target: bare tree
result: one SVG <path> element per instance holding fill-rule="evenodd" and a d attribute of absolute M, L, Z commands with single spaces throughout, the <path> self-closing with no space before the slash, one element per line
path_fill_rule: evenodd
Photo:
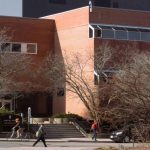
<path fill-rule="evenodd" d="M 124 113 L 126 110 L 126 115 L 130 116 L 133 119 L 137 120 L 142 119 L 146 122 L 149 122 L 150 112 L 150 88 L 149 90 L 150 84 L 150 77 L 149 79 L 150 73 L 150 55 L 147 51 L 147 53 L 142 53 L 135 55 L 130 63 L 129 63 L 117 74 L 116 78 L 116 82 L 115 84 L 117 91 L 118 96 L 121 102 L 123 103 L 124 107 Z"/>
<path fill-rule="evenodd" d="M 31 64 L 31 60 L 30 56 L 24 55 L 26 54 L 16 53 L 10 52 L 10 46 L 9 42 L 12 40 L 13 36 L 11 35 L 10 34 L 10 30 L 7 28 L 2 28 L 0 31 L 0 92 L 1 96 L 5 96 L 4 95 L 16 93 L 16 91 L 21 91 L 21 87 L 23 86 L 23 79 L 22 75 L 28 70 L 30 70 L 29 67 Z"/>
<path fill-rule="evenodd" d="M 101 84 L 101 86 L 97 85 L 94 84 L 94 70 L 97 75 L 98 81 L 99 79 L 99 74 L 107 65 L 107 69 L 108 69 L 107 62 L 111 59 L 112 53 L 112 48 L 110 48 L 108 44 L 105 44 L 98 48 L 94 55 L 89 54 L 89 55 L 84 56 L 80 53 L 76 53 L 68 55 L 68 53 L 64 53 L 64 57 L 56 55 L 50 56 L 47 58 L 45 66 L 42 68 L 46 68 L 47 69 L 43 72 L 47 72 L 47 76 L 51 79 L 54 86 L 65 86 L 66 84 L 66 90 L 71 92 L 78 96 L 85 106 L 93 118 L 100 122 L 103 115 L 100 111 L 102 112 L 105 109 L 100 109 L 104 106 L 102 103 L 101 99 L 104 100 L 104 96 L 108 93 L 108 89 L 111 87 L 106 83 Z M 103 96 L 98 95 L 101 90 L 101 95 L 103 92 Z"/>

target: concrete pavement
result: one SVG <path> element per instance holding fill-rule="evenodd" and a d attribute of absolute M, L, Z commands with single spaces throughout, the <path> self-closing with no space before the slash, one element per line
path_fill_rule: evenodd
<path fill-rule="evenodd" d="M 81 147 L 73 147 L 75 148 L 71 147 L 60 147 L 62 148 L 58 147 L 45 147 L 47 148 L 43 147 L 19 147 L 19 148 L 19 150 L 94 150 L 97 148 L 93 148 L 83 147 L 85 148 Z M 6 150 L 4 149 L 13 150 L 17 150 L 18 148 L 14 147 L 15 148 L 0 148 L 0 150 Z"/>
<path fill-rule="evenodd" d="M 57 138 L 55 139 L 46 139 L 47 142 L 91 142 L 95 142 L 91 140 L 93 139 L 89 138 Z M 34 139 L 12 139 L 0 138 L 0 141 L 19 141 L 17 142 L 22 141 L 31 141 L 32 142 L 36 140 Z M 108 143 L 112 142 L 112 140 L 108 138 L 99 138 L 99 140 L 98 138 L 96 142 L 99 142 L 106 143 L 104 142 Z"/>
<path fill-rule="evenodd" d="M 46 144 L 47 142 L 48 147 L 43 147 L 43 143 L 41 142 L 34 147 L 31 146 L 35 140 L 36 139 L 25 140 L 24 138 L 23 140 L 19 139 L 11 139 L 7 140 L 6 138 L 0 138 L 0 142 L 5 143 L 9 142 L 9 145 L 10 145 L 13 147 L 8 146 L 4 147 L 0 146 L 0 150 L 18 150 L 16 149 L 23 150 L 54 150 L 94 150 L 100 146 L 95 145 L 95 144 L 89 147 L 89 145 L 87 144 L 86 143 L 94 143 L 95 142 L 90 139 L 92 138 L 69 138 L 53 139 L 46 139 Z M 60 144 L 53 145 L 52 143 L 54 142 L 63 143 L 67 142 L 68 143 L 75 143 L 75 145 L 73 146 L 68 146 L 61 144 L 61 146 L 58 145 Z M 98 139 L 96 143 L 99 144 L 97 143 L 113 142 L 109 139 Z M 18 144 L 19 147 L 15 147 L 15 144 L 13 144 L 17 142 L 18 143 L 20 143 L 20 145 Z M 78 143 L 85 143 L 85 144 L 84 145 L 84 146 L 81 144 Z M 29 143 L 29 144 L 26 143 L 30 142 Z M 12 141 L 12 145 L 11 144 Z"/>

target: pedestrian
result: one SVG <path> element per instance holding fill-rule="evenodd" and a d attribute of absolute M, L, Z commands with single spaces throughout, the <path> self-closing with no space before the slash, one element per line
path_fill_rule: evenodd
<path fill-rule="evenodd" d="M 46 133 L 45 133 L 43 125 L 40 125 L 40 126 L 37 132 L 36 131 L 36 135 L 37 139 L 33 145 L 33 147 L 41 140 L 46 148 L 47 146 L 45 141 L 45 137 Z"/>
<path fill-rule="evenodd" d="M 17 137 L 15 138 L 20 138 L 22 135 L 25 128 L 23 124 L 22 125 L 22 120 L 20 118 L 16 118 L 15 120 L 16 124 L 12 129 L 11 139 L 12 138 L 13 138 L 15 134 L 15 130 L 17 133 Z"/>
<path fill-rule="evenodd" d="M 93 134 L 92 136 L 92 140 L 97 141 L 97 137 L 98 125 L 96 121 L 94 121 L 91 126 L 91 130 Z"/>

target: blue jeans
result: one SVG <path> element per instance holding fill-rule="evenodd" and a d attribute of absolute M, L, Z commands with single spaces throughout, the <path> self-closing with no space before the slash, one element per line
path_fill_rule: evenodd
<path fill-rule="evenodd" d="M 93 134 L 92 139 L 93 140 L 95 140 L 96 142 L 97 136 L 96 129 L 92 129 Z"/>

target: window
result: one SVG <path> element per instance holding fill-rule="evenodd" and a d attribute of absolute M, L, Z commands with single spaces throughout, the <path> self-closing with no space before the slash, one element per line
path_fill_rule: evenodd
<path fill-rule="evenodd" d="M 103 26 L 99 26 L 98 24 L 99 29 L 101 29 L 101 32 L 102 36 L 101 34 L 102 38 L 109 38 L 107 39 L 112 38 L 110 39 L 114 38 L 114 32 L 112 28 L 113 27 Z"/>
<path fill-rule="evenodd" d="M 57 91 L 57 96 L 64 96 L 64 92 L 65 94 L 64 89 L 65 88 L 58 88 Z"/>
<path fill-rule="evenodd" d="M 1 51 L 6 52 L 10 52 L 11 50 L 11 43 L 1 43 Z"/>
<path fill-rule="evenodd" d="M 108 78 L 108 80 L 113 78 L 113 77 L 118 71 L 119 70 L 109 69 L 111 70 L 107 69 L 109 70 L 95 70 L 94 73 L 94 84 L 97 85 L 98 85 L 100 81 L 102 81 L 106 82 L 107 80 Z"/>
<path fill-rule="evenodd" d="M 128 34 L 128 40 L 140 40 L 140 32 L 133 31 L 129 31 Z"/>
<path fill-rule="evenodd" d="M 89 29 L 89 37 L 92 38 L 93 36 L 93 31 L 90 27 Z"/>
<path fill-rule="evenodd" d="M 13 43 L 9 42 L 7 43 L 0 43 L 0 51 L 4 52 L 8 52 L 12 53 L 16 52 L 17 53 L 26 53 L 33 54 L 37 54 L 37 44 L 35 43 L 19 43 L 11 42 Z"/>
<path fill-rule="evenodd" d="M 117 26 L 111 25 L 113 26 L 109 25 L 97 24 L 98 25 L 94 24 L 90 24 L 89 27 L 90 28 L 89 32 L 89 36 L 90 38 L 94 38 L 111 39 L 123 40 L 138 41 L 150 41 L 150 28 L 145 27 L 145 28 L 143 27 L 139 28 L 141 27 L 127 26 L 123 26 L 115 25 Z"/>
<path fill-rule="evenodd" d="M 106 30 L 102 30 L 102 38 L 108 38 L 109 40 L 109 38 L 113 39 L 114 37 L 114 31 L 109 29 L 104 29 Z"/>
<path fill-rule="evenodd" d="M 113 8 L 119 8 L 119 4 L 117 0 L 113 0 L 112 5 Z"/>
<path fill-rule="evenodd" d="M 107 7 L 111 7 L 111 0 L 95 0 L 95 6 Z"/>
<path fill-rule="evenodd" d="M 128 32 L 128 40 L 140 40 L 140 32 L 135 28 L 126 28 L 126 29 Z"/>
<path fill-rule="evenodd" d="M 141 40 L 146 41 L 150 41 L 150 32 L 141 32 Z"/>
<path fill-rule="evenodd" d="M 126 31 L 116 30 L 115 33 L 115 38 L 118 39 L 127 40 L 127 32 Z"/>
<path fill-rule="evenodd" d="M 49 3 L 62 4 L 66 4 L 66 0 L 49 0 Z"/>
<path fill-rule="evenodd" d="M 113 28 L 115 31 L 115 39 L 122 39 L 122 40 L 126 39 L 127 41 L 127 33 L 125 29 L 126 28 L 120 27 L 113 27 Z"/>
<path fill-rule="evenodd" d="M 36 44 L 27 44 L 27 53 L 36 53 Z"/>
<path fill-rule="evenodd" d="M 96 25 L 92 25 L 92 26 L 94 29 L 94 33 L 95 37 L 101 37 L 101 29 Z"/>
<path fill-rule="evenodd" d="M 12 52 L 21 52 L 21 44 L 17 44 L 13 43 L 12 46 Z"/>

